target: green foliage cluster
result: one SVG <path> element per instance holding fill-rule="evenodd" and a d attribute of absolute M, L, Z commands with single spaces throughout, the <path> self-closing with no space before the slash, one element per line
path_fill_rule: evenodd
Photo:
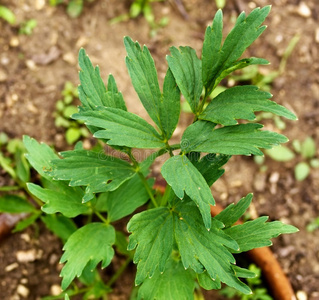
<path fill-rule="evenodd" d="M 251 264 L 248 269 L 256 274 L 256 276 L 252 278 L 247 278 L 246 280 L 248 285 L 251 289 L 253 292 L 253 294 L 247 295 L 243 294 L 236 290 L 230 287 L 226 287 L 221 290 L 220 294 L 225 296 L 230 299 L 234 298 L 236 296 L 240 298 L 242 300 L 273 300 L 273 298 L 267 293 L 267 289 L 262 285 L 261 273 L 261 269 L 256 266 L 257 265 Z"/>
<path fill-rule="evenodd" d="M 256 111 L 267 111 L 293 120 L 297 118 L 292 112 L 270 100 L 272 95 L 253 86 L 238 86 L 227 89 L 207 103 L 210 96 L 223 79 L 234 71 L 255 64 L 269 64 L 264 58 L 240 58 L 245 50 L 266 28 L 262 25 L 271 8 L 267 6 L 252 11 L 247 17 L 245 13 L 240 14 L 233 29 L 223 42 L 223 16 L 221 11 L 217 12 L 212 24 L 206 30 L 201 59 L 191 47 L 171 47 L 167 58 L 168 66 L 162 90 L 159 85 L 154 61 L 147 47 L 142 47 L 128 37 L 123 38 L 127 54 L 126 63 L 134 88 L 155 126 L 127 110 L 123 95 L 118 90 L 114 77 L 110 74 L 105 87 L 98 67 L 94 67 L 83 49 L 79 53 L 80 76 L 79 97 L 82 104 L 72 118 L 85 122 L 92 135 L 122 155 L 110 156 L 101 151 L 85 150 L 79 142 L 74 150 L 62 152 L 59 156 L 48 146 L 25 135 L 24 145 L 28 153 L 25 158 L 41 176 L 42 185 L 27 183 L 28 191 L 43 204 L 41 208 L 47 218 L 44 222 L 65 241 L 61 261 L 64 265 L 61 274 L 65 300 L 74 294 L 84 293 L 83 299 L 99 298 L 111 291 L 111 286 L 132 259 L 137 266 L 135 284 L 139 287 L 135 299 L 193 299 L 196 285 L 206 289 L 221 289 L 221 282 L 245 294 L 251 294 L 251 288 L 239 278 L 252 278 L 256 274 L 250 270 L 237 266 L 233 254 L 271 245 L 271 239 L 281 234 L 297 232 L 297 228 L 277 221 L 267 223 L 267 216 L 235 226 L 236 221 L 245 213 L 252 200 L 252 193 L 245 196 L 236 204 L 232 204 L 215 217 L 211 217 L 210 206 L 216 204 L 209 187 L 225 172 L 222 168 L 232 155 L 263 155 L 261 148 L 267 149 L 287 141 L 286 137 L 278 133 L 262 130 L 262 125 L 253 123 Z M 171 144 L 170 140 L 177 126 L 180 115 L 180 99 L 181 93 L 188 103 L 194 117 L 193 123 L 186 128 L 179 144 Z M 163 195 L 153 190 L 154 179 L 150 177 L 150 168 L 155 159 L 165 154 L 169 155 L 160 172 L 168 184 Z M 101 281 L 96 267 L 100 262 L 103 269 L 112 262 L 115 251 L 127 257 L 125 262 L 106 284 Z M 116 230 L 113 223 L 131 214 L 147 203 L 147 209 L 133 215 L 127 225 L 127 230 L 130 234 L 128 242 L 124 233 Z M 78 228 L 72 219 L 81 214 L 88 222 Z M 138 160 L 136 154 L 145 152 L 135 149 L 153 149 L 153 154 Z M 71 284 L 77 276 L 88 287 L 80 290 Z"/>
<path fill-rule="evenodd" d="M 74 102 L 78 99 L 78 91 L 76 87 L 69 81 L 67 81 L 64 86 L 62 93 L 62 98 L 56 102 L 56 111 L 54 112 L 55 122 L 55 127 L 62 127 L 66 129 L 65 138 L 68 144 L 71 145 L 78 141 L 82 137 L 89 137 L 89 131 L 84 127 L 80 121 L 76 121 L 71 118 L 71 116 L 78 111 L 77 107 Z"/>
<path fill-rule="evenodd" d="M 116 17 L 111 20 L 111 24 L 114 24 L 119 22 L 126 21 L 132 18 L 133 19 L 139 17 L 141 14 L 145 18 L 151 28 L 151 33 L 150 31 L 151 36 L 156 34 L 156 30 L 167 25 L 169 21 L 170 20 L 166 17 L 161 18 L 158 23 L 155 20 L 155 15 L 154 15 L 151 3 L 154 2 L 161 2 L 165 0 L 136 0 L 131 4 L 129 13 L 123 14 Z"/>

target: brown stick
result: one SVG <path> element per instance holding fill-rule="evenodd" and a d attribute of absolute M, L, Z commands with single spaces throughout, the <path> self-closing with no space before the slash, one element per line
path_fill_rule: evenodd
<path fill-rule="evenodd" d="M 262 273 L 268 284 L 271 290 L 275 300 L 295 300 L 296 298 L 294 292 L 290 283 L 288 279 L 284 273 L 279 263 L 272 252 L 268 247 L 261 247 L 263 248 L 258 248 L 248 251 L 247 253 L 251 261 L 255 263 L 262 271 Z M 211 215 L 215 216 L 220 213 L 224 209 L 219 205 L 211 206 Z M 239 220 L 236 224 L 243 224 Z"/>

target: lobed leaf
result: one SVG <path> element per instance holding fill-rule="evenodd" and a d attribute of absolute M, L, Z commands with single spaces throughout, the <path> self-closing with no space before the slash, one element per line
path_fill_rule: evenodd
<path fill-rule="evenodd" d="M 160 207 L 151 209 L 135 215 L 132 217 L 127 226 L 127 230 L 132 233 L 129 238 L 128 250 L 136 249 L 134 257 L 134 263 L 138 264 L 137 268 L 137 272 L 135 280 L 135 284 L 138 285 L 142 283 L 146 277 L 152 277 L 157 269 L 162 273 L 164 271 L 167 259 L 169 258 L 172 252 L 174 239 L 173 226 L 173 220 L 169 209 L 165 207 Z"/>
<path fill-rule="evenodd" d="M 100 106 L 111 107 L 126 110 L 125 103 L 122 94 L 118 92 L 114 77 L 111 74 L 108 79 L 108 88 L 107 90 L 100 75 L 99 67 L 98 66 L 94 68 L 89 58 L 86 54 L 83 48 L 79 52 L 79 65 L 81 69 L 79 73 L 79 76 L 81 84 L 78 89 L 79 91 L 79 96 L 83 106 L 94 110 L 96 106 Z"/>
<path fill-rule="evenodd" d="M 71 218 L 75 217 L 81 214 L 89 213 L 91 210 L 88 206 L 82 203 L 82 199 L 84 195 L 83 189 L 77 188 L 73 188 L 69 187 L 67 183 L 63 182 L 56 182 L 54 190 L 52 184 L 50 189 L 45 189 L 38 185 L 31 183 L 27 183 L 27 187 L 31 194 L 35 196 L 45 203 L 41 208 L 45 213 L 49 214 L 53 214 L 59 212 L 65 216 Z"/>
<path fill-rule="evenodd" d="M 143 105 L 150 116 L 157 126 L 162 129 L 160 117 L 159 113 L 160 111 L 161 93 L 158 82 L 157 73 L 154 61 L 147 47 L 144 45 L 143 50 L 137 41 L 135 44 L 130 37 L 124 37 L 124 43 L 127 53 L 126 61 L 126 65 L 134 87 Z"/>
<path fill-rule="evenodd" d="M 111 223 L 118 220 L 132 213 L 139 207 L 146 203 L 149 199 L 149 196 L 142 182 L 136 173 L 132 178 L 123 183 L 119 188 L 114 191 L 107 193 L 104 198 L 106 211 L 108 212 L 108 217 Z M 149 180 L 149 184 L 150 188 L 151 188 L 155 180 Z"/>
<path fill-rule="evenodd" d="M 267 216 L 264 216 L 252 221 L 245 222 L 244 224 L 238 225 L 225 229 L 224 232 L 229 236 L 233 238 L 238 243 L 240 250 L 235 252 L 245 252 L 250 250 L 256 248 L 273 245 L 270 239 L 278 236 L 281 234 L 294 233 L 299 231 L 296 227 L 279 222 L 281 221 L 266 222 L 268 218 Z"/>
<path fill-rule="evenodd" d="M 91 223 L 84 226 L 73 233 L 69 238 L 63 248 L 64 253 L 61 258 L 60 262 L 65 264 L 60 274 L 63 278 L 61 286 L 64 291 L 67 288 L 76 276 L 79 277 L 86 266 L 93 270 L 99 262 L 102 262 L 102 268 L 108 267 L 114 255 L 114 251 L 112 246 L 115 242 L 115 229 L 110 225 L 106 225 L 102 223 Z"/>
<path fill-rule="evenodd" d="M 226 228 L 229 227 L 239 220 L 242 215 L 243 215 L 250 205 L 252 200 L 253 194 L 249 193 L 246 197 L 241 198 L 237 204 L 232 203 L 216 216 L 214 218 L 218 220 L 224 224 Z"/>
<path fill-rule="evenodd" d="M 61 154 L 64 159 L 52 160 L 52 170 L 48 172 L 53 179 L 58 180 L 70 180 L 69 186 L 86 186 L 85 194 L 83 198 L 83 202 L 86 202 L 93 198 L 94 193 L 111 191 L 116 189 L 123 183 L 135 174 L 133 167 L 126 161 L 100 153 L 84 150 L 75 150 L 63 152 Z"/>
<path fill-rule="evenodd" d="M 170 69 L 168 68 L 164 81 L 163 88 L 163 96 L 162 96 L 159 108 L 159 117 L 161 124 L 162 129 L 165 135 L 167 140 L 170 139 L 173 133 L 176 128 L 179 118 L 180 114 L 180 91 L 177 85 L 174 77 Z"/>
<path fill-rule="evenodd" d="M 145 280 L 139 289 L 137 299 L 141 300 L 142 299 L 173 300 L 179 299 L 188 300 L 194 300 L 193 292 L 194 294 L 195 285 L 194 276 L 189 270 L 185 270 L 181 262 L 170 258 L 167 262 L 165 268 L 165 272 L 161 273 L 157 270 L 154 274 L 152 278 L 146 278 Z"/>
<path fill-rule="evenodd" d="M 210 280 L 219 280 L 235 288 L 244 293 L 250 293 L 250 289 L 238 279 L 233 268 L 235 260 L 229 249 L 235 251 L 239 249 L 239 245 L 233 238 L 226 234 L 223 229 L 224 225 L 214 218 L 209 232 L 206 230 L 201 216 L 194 203 L 188 199 L 183 202 L 178 201 L 174 206 L 170 208 L 162 207 L 156 208 L 134 215 L 128 224 L 128 231 L 131 232 L 128 250 L 136 249 L 134 257 L 134 262 L 138 264 L 137 269 L 136 284 L 140 284 L 148 277 L 156 276 L 157 269 L 165 274 L 167 261 L 172 253 L 174 244 L 176 243 L 185 269 L 191 267 L 196 273 L 200 274 L 206 271 L 209 275 Z"/>
<path fill-rule="evenodd" d="M 261 34 L 265 30 L 266 26 L 261 26 L 270 11 L 271 6 L 267 6 L 261 9 L 259 8 L 254 9 L 247 17 L 244 12 L 240 14 L 233 29 L 231 31 L 226 38 L 222 46 L 221 47 L 222 35 L 222 15 L 221 11 L 218 11 L 215 16 L 212 27 L 208 27 L 206 31 L 203 49 L 203 75 L 206 91 L 209 94 L 225 76 L 237 69 L 253 64 L 260 63 L 264 64 L 268 61 L 253 58 L 251 59 L 245 59 L 241 61 L 237 61 L 243 53 Z"/>
<path fill-rule="evenodd" d="M 167 160 L 162 167 L 161 172 L 167 183 L 171 186 L 175 193 L 180 199 L 184 199 L 184 192 L 195 202 L 201 213 L 203 218 L 204 223 L 207 229 L 211 228 L 211 224 L 210 205 L 215 205 L 215 202 L 208 185 L 201 173 L 198 170 L 190 161 L 186 156 L 177 155 L 179 156 L 174 156 Z"/>
<path fill-rule="evenodd" d="M 197 56 L 195 50 L 189 47 L 178 47 L 180 48 L 170 47 L 171 56 L 167 56 L 168 65 L 174 76 L 177 84 L 181 92 L 184 96 L 186 100 L 189 104 L 193 112 L 196 113 L 203 87 L 202 78 L 201 64 L 201 60 Z"/>
<path fill-rule="evenodd" d="M 272 97 L 270 93 L 259 90 L 259 88 L 255 86 L 236 86 L 231 88 L 230 88 L 221 93 L 210 102 L 204 111 L 200 114 L 198 118 L 227 126 L 237 124 L 237 119 L 246 119 L 251 121 L 255 119 L 254 111 L 264 111 L 273 113 L 277 115 L 293 120 L 297 119 L 295 115 L 283 106 L 279 105 L 273 101 L 267 100 Z"/>
<path fill-rule="evenodd" d="M 193 151 L 199 152 L 218 153 L 229 155 L 248 155 L 252 154 L 257 155 L 263 155 L 262 151 L 258 148 L 263 148 L 268 149 L 275 145 L 289 141 L 285 136 L 274 132 L 259 130 L 264 126 L 259 124 L 242 124 L 215 129 L 216 124 L 209 122 L 200 120 L 189 126 L 185 131 L 182 137 L 181 146 L 183 151 L 187 153 Z"/>
<path fill-rule="evenodd" d="M 92 125 L 96 127 L 103 128 L 95 132 L 94 137 L 106 139 L 109 145 L 124 146 L 135 148 L 160 148 L 165 146 L 165 144 L 158 132 L 148 123 L 143 119 L 132 113 L 124 111 L 120 109 L 100 107 L 93 111 L 81 109 L 78 114 L 73 115 L 73 118 L 85 121 L 87 125 Z"/>
<path fill-rule="evenodd" d="M 209 153 L 200 159 L 201 160 L 192 161 L 193 165 L 198 169 L 205 179 L 208 185 L 209 186 L 210 186 L 219 178 L 223 175 L 225 170 L 220 168 L 226 164 L 231 157 L 230 155 L 217 154 L 213 153 Z"/>
<path fill-rule="evenodd" d="M 209 275 L 212 280 L 219 280 L 230 286 L 231 286 L 246 294 L 251 292 L 249 288 L 237 278 L 232 268 L 232 264 L 236 264 L 234 258 L 228 249 L 239 249 L 237 242 L 222 231 L 223 224 L 213 218 L 212 225 L 209 232 L 204 228 L 200 214 L 194 210 L 194 206 L 190 201 L 186 204 L 179 203 L 175 209 L 178 214 L 174 214 L 174 220 L 175 238 L 181 257 L 182 262 L 185 268 L 191 267 L 196 273 L 202 273 L 206 269 Z"/>
<path fill-rule="evenodd" d="M 41 216 L 41 219 L 48 229 L 50 230 L 57 236 L 65 243 L 71 234 L 73 234 L 77 229 L 77 227 L 73 221 L 73 220 L 62 215 L 52 214 L 46 214 L 48 215 Z"/>
<path fill-rule="evenodd" d="M 46 173 L 46 170 L 50 169 L 51 163 L 50 165 L 51 160 L 55 159 L 59 158 L 58 157 L 52 149 L 47 145 L 43 143 L 38 143 L 35 139 L 28 137 L 30 136 L 25 135 L 24 137 L 23 135 L 23 141 L 24 145 L 27 150 L 28 154 L 24 154 L 31 165 L 39 174 L 47 179 L 51 180 L 50 176 Z"/>

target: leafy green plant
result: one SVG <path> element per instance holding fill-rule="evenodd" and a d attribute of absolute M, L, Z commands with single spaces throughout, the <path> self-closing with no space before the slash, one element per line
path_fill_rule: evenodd
<path fill-rule="evenodd" d="M 211 217 L 210 206 L 216 203 L 209 187 L 224 173 L 223 166 L 234 155 L 263 155 L 261 148 L 267 149 L 287 141 L 286 137 L 278 133 L 262 130 L 262 125 L 249 122 L 255 118 L 254 111 L 267 111 L 293 120 L 297 118 L 292 112 L 270 100 L 271 95 L 253 86 L 239 86 L 230 88 L 219 94 L 205 107 L 209 97 L 223 78 L 235 71 L 253 64 L 269 64 L 264 58 L 240 58 L 243 53 L 264 30 L 266 26 L 261 26 L 270 10 L 270 6 L 253 10 L 247 17 L 243 12 L 238 18 L 235 26 L 222 44 L 223 15 L 219 9 L 211 25 L 206 30 L 201 60 L 191 47 L 171 47 L 167 57 L 168 67 L 161 92 L 154 62 L 148 49 L 125 37 L 124 44 L 127 52 L 126 63 L 134 88 L 155 126 L 127 110 L 122 94 L 118 90 L 114 77 L 109 74 L 107 88 L 103 83 L 98 66 L 94 68 L 83 48 L 79 52 L 80 78 L 79 95 L 82 105 L 73 118 L 84 122 L 95 137 L 119 153 L 115 157 L 100 151 L 84 150 L 79 143 L 74 150 L 61 152 L 59 156 L 49 147 L 25 135 L 24 144 L 28 152 L 27 158 L 30 163 L 45 180 L 45 187 L 28 182 L 28 191 L 44 203 L 41 210 L 48 214 L 60 214 L 65 218 L 73 218 L 82 215 L 87 221 L 69 236 L 63 248 L 64 253 L 60 261 L 65 264 L 61 272 L 63 296 L 90 292 L 96 299 L 109 292 L 112 285 L 132 259 L 137 266 L 135 283 L 138 287 L 137 299 L 193 299 L 196 284 L 205 289 L 220 289 L 222 282 L 245 294 L 251 294 L 251 288 L 238 278 L 252 278 L 256 274 L 250 270 L 237 266 L 233 254 L 247 251 L 254 248 L 272 245 L 270 239 L 284 233 L 292 233 L 297 231 L 296 227 L 278 221 L 268 222 L 266 216 L 238 225 L 233 225 L 246 211 L 252 200 L 252 193 L 245 196 L 236 204 L 232 204 L 215 217 Z M 179 144 L 171 144 L 170 140 L 178 124 L 180 113 L 180 93 L 184 96 L 192 111 L 195 120 L 184 131 Z M 170 155 L 161 168 L 161 174 L 168 184 L 162 196 L 153 189 L 154 181 L 150 176 L 150 168 L 155 159 L 165 154 Z M 112 263 L 115 251 L 126 257 L 123 264 L 106 284 L 90 274 L 97 274 L 96 267 L 100 262 L 103 269 Z M 128 242 L 124 234 L 116 230 L 113 223 L 130 215 L 141 205 L 146 209 L 133 215 L 127 225 L 127 230 L 130 234 Z M 90 283 L 92 288 L 82 290 L 70 284 L 80 275 L 82 282 Z M 141 149 L 154 149 L 153 153 L 146 157 Z M 237 119 L 246 120 L 238 124 Z"/>
<path fill-rule="evenodd" d="M 136 18 L 142 14 L 150 26 L 152 30 L 150 35 L 155 35 L 156 31 L 158 28 L 166 26 L 168 23 L 168 18 L 166 17 L 161 18 L 159 22 L 155 22 L 155 18 L 151 4 L 153 2 L 160 2 L 165 0 L 136 0 L 131 4 L 129 13 L 120 15 L 121 16 L 116 17 L 111 20 L 111 24 L 114 24 L 120 22 L 127 21 L 127 20 Z"/>
<path fill-rule="evenodd" d="M 234 289 L 235 288 L 227 287 L 223 288 L 220 292 L 220 294 L 225 296 L 231 299 L 232 298 L 236 296 L 240 297 L 241 300 L 272 300 L 273 298 L 267 293 L 267 289 L 266 288 L 262 286 L 261 271 L 261 269 L 256 266 L 257 265 L 251 264 L 248 269 L 256 274 L 256 276 L 252 278 L 246 278 L 247 284 L 253 292 L 253 294 L 246 295 Z"/>
<path fill-rule="evenodd" d="M 19 30 L 19 34 L 27 35 L 31 35 L 34 29 L 37 25 L 37 21 L 35 19 L 31 19 L 21 23 L 20 26 Z"/>
<path fill-rule="evenodd" d="M 74 103 L 78 98 L 78 93 L 77 89 L 71 82 L 67 81 L 64 86 L 62 93 L 62 99 L 58 100 L 56 104 L 56 110 L 54 114 L 55 118 L 55 127 L 63 127 L 66 129 L 65 136 L 67 143 L 71 145 L 78 141 L 82 137 L 88 137 L 89 133 L 87 129 L 83 126 L 82 127 L 83 122 L 77 121 L 71 119 L 71 115 L 79 111 Z"/>

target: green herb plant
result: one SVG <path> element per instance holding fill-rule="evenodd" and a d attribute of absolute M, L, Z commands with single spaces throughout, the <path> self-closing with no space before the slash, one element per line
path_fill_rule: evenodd
<path fill-rule="evenodd" d="M 130 19 L 134 19 L 141 15 L 145 18 L 151 28 L 151 35 L 155 35 L 157 30 L 162 27 L 164 27 L 168 24 L 169 20 L 167 17 L 164 17 L 159 20 L 159 22 L 156 22 L 151 3 L 154 2 L 161 2 L 165 0 L 136 0 L 131 4 L 129 13 L 123 14 L 114 18 L 111 20 L 111 24 L 114 24 L 120 22 L 126 21 Z"/>
<path fill-rule="evenodd" d="M 273 300 L 273 299 L 268 293 L 266 288 L 262 286 L 261 269 L 254 265 L 254 264 L 250 264 L 252 265 L 249 265 L 248 269 L 256 274 L 257 275 L 253 278 L 246 278 L 247 284 L 253 292 L 253 294 L 246 295 L 240 292 L 235 289 L 230 287 L 226 287 L 222 289 L 221 288 L 220 294 L 226 296 L 226 297 L 231 299 L 235 297 L 236 296 L 240 298 L 242 300 Z"/>
<path fill-rule="evenodd" d="M 65 128 L 65 138 L 68 144 L 72 145 L 76 142 L 82 137 L 89 137 L 89 131 L 82 125 L 80 121 L 72 120 L 70 116 L 78 111 L 77 107 L 74 103 L 78 98 L 78 92 L 76 87 L 71 82 L 67 81 L 64 86 L 62 93 L 62 98 L 56 102 L 56 111 L 54 112 L 55 122 L 55 126 L 59 128 L 60 127 Z"/>
<path fill-rule="evenodd" d="M 262 125 L 253 123 L 255 111 L 267 111 L 293 120 L 297 117 L 287 109 L 270 100 L 271 95 L 253 86 L 238 86 L 230 88 L 219 94 L 205 107 L 208 98 L 223 78 L 236 70 L 255 64 L 268 64 L 267 60 L 259 58 L 240 58 L 243 53 L 264 30 L 266 26 L 261 26 L 270 10 L 270 6 L 253 10 L 247 17 L 243 12 L 238 18 L 234 27 L 222 44 L 223 15 L 220 10 L 216 13 L 212 25 L 207 27 L 200 60 L 192 47 L 171 47 L 167 57 L 168 67 L 161 92 L 159 85 L 155 65 L 148 49 L 125 37 L 124 44 L 127 52 L 126 63 L 133 85 L 154 126 L 135 114 L 128 112 L 122 95 L 118 90 L 114 77 L 110 74 L 105 87 L 98 67 L 94 67 L 83 49 L 79 53 L 80 76 L 79 97 L 82 104 L 73 118 L 84 122 L 95 137 L 109 146 L 120 155 L 112 156 L 99 151 L 85 150 L 78 143 L 74 150 L 61 152 L 59 157 L 50 147 L 26 136 L 24 140 L 29 162 L 47 182 L 45 188 L 33 183 L 28 184 L 29 192 L 44 202 L 42 210 L 48 214 L 58 213 L 70 219 L 83 214 L 87 222 L 72 233 L 63 247 L 64 253 L 60 261 L 64 264 L 61 274 L 65 299 L 84 290 L 76 289 L 72 283 L 77 276 L 93 282 L 94 298 L 104 297 L 132 259 L 137 266 L 135 285 L 139 286 L 136 299 L 193 299 L 196 285 L 206 289 L 221 289 L 221 282 L 245 294 L 251 294 L 251 288 L 239 279 L 255 277 L 254 272 L 236 265 L 233 254 L 247 251 L 254 248 L 272 245 L 270 239 L 284 233 L 292 233 L 297 231 L 296 227 L 278 221 L 267 222 L 268 217 L 264 216 L 240 225 L 233 225 L 245 212 L 251 203 L 253 195 L 249 194 L 214 217 L 210 213 L 210 207 L 216 203 L 209 187 L 224 173 L 222 166 L 234 155 L 263 155 L 261 148 L 267 149 L 287 141 L 286 137 L 278 133 L 262 130 Z M 180 97 L 181 93 L 190 106 L 194 117 L 193 122 L 185 129 L 179 144 L 171 144 L 170 140 L 177 126 L 180 115 Z M 127 258 L 106 284 L 91 278 L 100 262 L 103 269 L 111 264 L 115 251 Z M 150 168 L 155 159 L 165 154 L 169 156 L 161 168 L 161 174 L 167 183 L 164 194 L 159 194 L 153 189 L 154 179 L 150 177 Z M 130 234 L 128 243 L 125 235 L 114 228 L 114 222 L 130 215 L 141 205 L 146 209 L 132 215 L 126 227 Z M 143 158 L 143 149 L 153 149 L 153 153 Z"/>

